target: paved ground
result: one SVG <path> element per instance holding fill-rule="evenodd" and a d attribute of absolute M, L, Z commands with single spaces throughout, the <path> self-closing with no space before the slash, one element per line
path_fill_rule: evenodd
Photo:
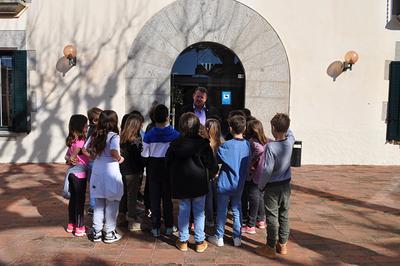
<path fill-rule="evenodd" d="M 230 239 L 231 223 L 227 225 L 226 245 L 221 248 L 211 246 L 202 254 L 198 254 L 191 250 L 185 253 L 179 251 L 172 245 L 177 237 L 153 239 L 148 232 L 131 233 L 125 232 L 123 240 L 113 244 L 93 243 L 84 238 L 77 238 L 65 232 L 64 227 L 66 223 L 67 203 L 60 195 L 65 166 L 57 164 L 0 164 L 0 264 L 33 265 L 134 265 L 163 264 L 222 265 L 400 265 L 400 167 L 336 166 L 305 166 L 294 170 L 291 213 L 290 219 L 292 228 L 288 255 L 271 260 L 257 256 L 254 252 L 254 247 L 264 243 L 264 234 L 260 229 L 255 236 L 244 235 L 242 248 L 234 248 Z M 87 217 L 87 225 L 90 225 L 90 217 Z"/>

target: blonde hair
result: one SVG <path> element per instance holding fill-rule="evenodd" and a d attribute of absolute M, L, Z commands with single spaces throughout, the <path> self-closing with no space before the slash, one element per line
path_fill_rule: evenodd
<path fill-rule="evenodd" d="M 219 121 L 216 119 L 210 118 L 212 119 L 207 119 L 205 125 L 208 136 L 208 138 L 210 141 L 210 145 L 214 153 L 215 155 L 219 147 L 223 142 L 223 140 L 221 136 L 221 129 Z"/>
<path fill-rule="evenodd" d="M 136 114 L 131 114 L 133 115 L 129 115 L 126 121 L 123 129 L 122 129 L 120 142 L 123 143 L 132 142 L 137 140 L 140 139 L 140 131 L 142 127 L 143 121 L 140 116 Z"/>
<path fill-rule="evenodd" d="M 97 107 L 92 107 L 94 108 L 89 109 L 87 112 L 88 119 L 90 124 L 96 124 L 102 111 L 101 109 Z"/>

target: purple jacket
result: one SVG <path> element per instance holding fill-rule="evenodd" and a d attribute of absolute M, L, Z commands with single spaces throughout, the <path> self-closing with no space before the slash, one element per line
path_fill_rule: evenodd
<path fill-rule="evenodd" d="M 260 178 L 262 177 L 264 169 L 265 159 L 264 152 L 265 154 L 265 146 L 258 142 L 252 139 L 251 138 L 250 142 L 252 154 L 251 159 L 251 161 L 249 173 L 247 180 L 248 181 L 252 181 L 256 184 L 259 184 Z"/>

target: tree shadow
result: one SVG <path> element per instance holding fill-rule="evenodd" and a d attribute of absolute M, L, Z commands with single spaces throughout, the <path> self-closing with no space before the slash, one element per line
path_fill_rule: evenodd
<path fill-rule="evenodd" d="M 400 209 L 398 209 L 386 206 L 376 204 L 367 202 L 352 198 L 342 196 L 333 194 L 325 191 L 318 190 L 311 188 L 301 186 L 296 184 L 292 184 L 292 189 L 298 191 L 316 196 L 320 198 L 327 199 L 327 200 L 340 202 L 347 205 L 351 205 L 364 208 L 370 209 L 376 211 L 387 213 L 397 216 L 400 216 Z"/>

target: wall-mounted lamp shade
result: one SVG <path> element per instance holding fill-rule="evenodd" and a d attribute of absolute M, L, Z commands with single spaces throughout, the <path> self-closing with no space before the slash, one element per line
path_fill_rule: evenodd
<path fill-rule="evenodd" d="M 327 70 L 327 74 L 334 79 L 336 79 L 343 71 L 343 67 L 344 69 L 343 63 L 340 61 L 334 61 L 334 62 L 330 64 Z"/>
<path fill-rule="evenodd" d="M 56 70 L 62 73 L 63 75 L 71 69 L 72 67 L 69 62 L 69 59 L 65 58 L 67 57 L 62 57 L 57 61 L 56 66 Z"/>
<path fill-rule="evenodd" d="M 351 64 L 355 64 L 358 60 L 358 54 L 354 51 L 348 51 L 345 55 L 345 62 Z"/>
<path fill-rule="evenodd" d="M 63 52 L 65 57 L 68 58 L 76 58 L 77 54 L 77 51 L 75 46 L 71 44 L 70 45 L 66 45 L 64 48 Z"/>

